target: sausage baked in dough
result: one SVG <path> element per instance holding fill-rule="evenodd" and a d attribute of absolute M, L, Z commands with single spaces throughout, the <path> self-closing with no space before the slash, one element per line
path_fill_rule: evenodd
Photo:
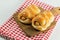
<path fill-rule="evenodd" d="M 18 14 L 18 20 L 23 23 L 28 24 L 30 24 L 33 18 L 40 13 L 40 9 L 35 5 L 34 6 L 33 4 L 25 8 L 22 12 Z"/>
<path fill-rule="evenodd" d="M 42 31 L 46 30 L 51 24 L 52 23 L 54 19 L 54 15 L 49 11 L 43 11 L 45 12 L 41 13 L 32 19 L 32 26 L 36 29 Z"/>

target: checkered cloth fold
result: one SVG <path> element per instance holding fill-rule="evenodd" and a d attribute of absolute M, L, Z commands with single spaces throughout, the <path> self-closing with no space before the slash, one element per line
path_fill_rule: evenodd
<path fill-rule="evenodd" d="M 53 30 L 53 28 L 49 30 L 45 33 L 40 33 L 37 35 L 30 37 L 30 38 L 26 36 L 22 29 L 20 28 L 19 27 L 19 26 L 16 22 L 13 17 L 10 17 L 2 26 L 1 24 L 0 30 L 0 34 L 6 36 L 11 37 L 9 38 L 14 38 L 16 40 L 47 40 L 52 32 Z M 37 0 L 30 0 L 28 1 L 29 0 L 26 1 L 22 4 L 20 8 L 18 8 L 16 12 L 17 12 L 21 11 L 20 12 L 25 8 L 27 8 L 25 7 L 31 4 L 34 4 L 45 9 L 46 10 L 51 10 L 53 7 L 54 9 L 54 7 L 44 3 Z M 55 21 L 59 21 L 58 20 L 60 17 L 60 15 L 58 15 L 55 17 Z"/>

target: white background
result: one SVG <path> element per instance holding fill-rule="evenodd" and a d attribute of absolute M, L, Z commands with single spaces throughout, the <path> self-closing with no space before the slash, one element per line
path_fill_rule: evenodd
<path fill-rule="evenodd" d="M 12 17 L 12 15 L 16 10 L 17 9 L 21 6 L 20 5 L 26 0 L 0 0 L 0 25 L 2 25 L 11 15 Z M 56 25 L 53 32 L 52 33 L 48 40 L 60 40 L 60 26 L 59 28 L 60 24 L 60 20 L 59 20 Z M 54 7 L 58 7 L 59 6 L 60 8 L 60 1 L 58 0 L 38 0 L 41 1 L 54 6 Z M 4 39 L 0 37 L 0 40 L 6 40 Z"/>

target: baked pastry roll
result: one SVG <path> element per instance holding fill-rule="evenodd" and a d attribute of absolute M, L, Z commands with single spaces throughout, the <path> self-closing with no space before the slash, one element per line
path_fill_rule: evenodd
<path fill-rule="evenodd" d="M 50 21 L 51 22 L 53 22 L 54 18 L 54 16 L 51 11 L 46 10 L 46 11 L 43 12 L 43 14 L 47 14 L 46 15 Z"/>
<path fill-rule="evenodd" d="M 28 24 L 30 24 L 32 20 L 32 18 L 39 14 L 40 12 L 40 10 L 37 6 L 32 4 L 32 5 L 29 6 L 25 8 L 22 12 L 18 14 L 18 20 L 23 23 Z"/>
<path fill-rule="evenodd" d="M 45 12 L 41 13 L 32 19 L 32 26 L 36 29 L 42 31 L 46 30 L 51 24 L 52 23 L 54 19 L 54 15 L 49 11 L 43 11 Z"/>

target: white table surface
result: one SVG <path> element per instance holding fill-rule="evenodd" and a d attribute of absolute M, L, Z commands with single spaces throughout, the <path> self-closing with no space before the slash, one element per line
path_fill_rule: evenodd
<path fill-rule="evenodd" d="M 19 9 L 17 8 L 26 0 L 0 0 L 0 25 L 2 25 L 11 15 L 12 17 L 12 14 L 17 10 L 15 9 Z M 60 40 L 60 31 L 59 33 L 60 29 L 60 26 L 59 28 L 60 24 L 60 19 L 57 23 L 55 28 L 54 29 L 54 30 L 48 40 Z M 55 7 L 59 6 L 60 8 L 60 0 L 38 0 L 44 2 L 51 5 L 55 6 Z M 0 40 L 5 40 L 5 39 L 0 37 Z"/>

